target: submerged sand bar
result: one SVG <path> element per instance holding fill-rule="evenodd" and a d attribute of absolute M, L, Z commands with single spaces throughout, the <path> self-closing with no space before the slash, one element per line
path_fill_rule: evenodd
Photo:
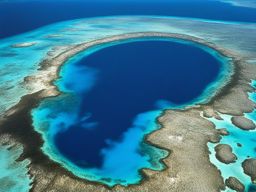
<path fill-rule="evenodd" d="M 10 45 L 14 48 L 18 48 L 29 47 L 34 45 L 38 43 L 36 42 L 23 42 L 25 43 L 21 43 Z"/>

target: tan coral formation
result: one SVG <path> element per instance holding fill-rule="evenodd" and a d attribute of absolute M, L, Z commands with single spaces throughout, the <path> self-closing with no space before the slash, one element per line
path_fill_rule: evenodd
<path fill-rule="evenodd" d="M 245 187 L 237 178 L 233 177 L 228 177 L 230 178 L 226 179 L 225 184 L 231 189 L 235 190 L 237 192 L 243 192 L 245 191 Z"/>
<path fill-rule="evenodd" d="M 255 184 L 256 182 L 256 159 L 250 158 L 251 159 L 246 159 L 242 164 L 242 166 L 244 170 L 245 174 L 249 175 L 250 176 L 253 183 Z"/>
<path fill-rule="evenodd" d="M 225 136 L 229 135 L 229 133 L 226 128 L 220 128 L 222 129 L 218 129 L 218 130 L 220 134 L 220 135 Z"/>
<path fill-rule="evenodd" d="M 231 118 L 231 120 L 233 124 L 241 129 L 246 130 L 251 130 L 255 129 L 256 126 L 255 125 L 253 121 L 243 116 L 235 116 Z"/>
<path fill-rule="evenodd" d="M 218 144 L 216 147 L 215 145 L 216 157 L 220 162 L 227 164 L 234 163 L 237 159 L 236 155 L 233 152 L 232 154 L 232 150 L 231 146 L 230 146 L 226 144 Z"/>
<path fill-rule="evenodd" d="M 38 192 L 43 192 L 47 191 L 52 192 L 95 192 L 93 191 L 102 192 L 108 191 L 123 192 L 136 192 L 140 191 L 147 192 L 159 191 L 160 192 L 177 191 L 192 192 L 190 191 L 205 192 L 217 192 L 224 188 L 224 182 L 220 173 L 215 166 L 210 163 L 209 156 L 209 151 L 207 145 L 209 141 L 214 142 L 218 142 L 221 133 L 214 126 L 211 122 L 201 116 L 202 114 L 208 117 L 220 118 L 218 113 L 225 113 L 233 115 L 243 115 L 244 112 L 251 112 L 256 105 L 248 99 L 248 91 L 254 91 L 250 84 L 251 79 L 256 79 L 256 65 L 252 65 L 246 64 L 244 60 L 226 50 L 221 49 L 216 46 L 201 39 L 185 35 L 162 33 L 136 33 L 110 37 L 86 43 L 68 47 L 63 47 L 48 54 L 48 58 L 43 62 L 37 76 L 26 78 L 25 85 L 29 86 L 33 89 L 43 90 L 40 93 L 40 98 L 59 94 L 51 82 L 58 77 L 58 71 L 60 66 L 69 58 L 80 52 L 85 50 L 91 46 L 117 40 L 140 37 L 149 36 L 177 38 L 193 41 L 206 45 L 233 59 L 236 73 L 232 77 L 232 78 L 213 98 L 209 103 L 183 110 L 166 110 L 158 120 L 162 126 L 162 128 L 147 136 L 147 141 L 155 145 L 170 151 L 170 155 L 163 160 L 167 167 L 165 170 L 158 172 L 150 170 L 141 170 L 145 178 L 139 185 L 131 185 L 127 187 L 119 186 L 112 188 L 108 188 L 100 184 L 86 181 L 76 177 L 64 169 L 59 165 L 49 169 L 48 163 L 44 164 L 39 162 L 36 163 L 32 160 L 30 167 L 30 172 L 34 177 L 34 183 L 31 191 Z M 19 104 L 8 112 L 11 116 L 19 112 Z"/>

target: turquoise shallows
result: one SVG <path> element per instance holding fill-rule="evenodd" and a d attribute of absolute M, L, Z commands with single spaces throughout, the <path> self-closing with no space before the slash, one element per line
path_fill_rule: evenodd
<path fill-rule="evenodd" d="M 249 176 L 244 173 L 241 165 L 244 160 L 250 158 L 256 158 L 256 131 L 254 130 L 249 131 L 243 130 L 237 127 L 232 124 L 230 115 L 225 115 L 221 114 L 222 120 L 217 120 L 213 118 L 208 118 L 213 122 L 217 128 L 226 128 L 229 133 L 227 136 L 223 136 L 220 142 L 222 144 L 227 144 L 231 146 L 233 150 L 233 152 L 238 158 L 235 163 L 227 164 L 222 163 L 216 159 L 214 147 L 218 144 L 208 143 L 208 145 L 210 152 L 210 161 L 219 169 L 224 180 L 231 176 L 233 176 L 240 180 L 245 186 L 247 191 L 252 192 L 256 190 L 256 185 L 253 185 Z M 246 117 L 252 120 L 256 123 L 256 111 L 252 111 L 254 112 L 244 114 Z M 254 102 L 256 102 L 256 93 L 249 93 L 249 98 Z M 251 85 L 255 87 L 256 81 L 252 81 Z M 226 188 L 226 192 L 232 191 L 230 189 Z M 242 145 L 240 148 L 237 144 L 238 143 Z"/>
<path fill-rule="evenodd" d="M 30 190 L 31 186 L 32 180 L 29 175 L 27 167 L 29 166 L 30 162 L 29 160 L 17 161 L 16 161 L 22 153 L 23 150 L 22 147 L 15 146 L 11 147 L 7 145 L 3 146 L 0 146 L 0 191 L 3 192 L 27 192 Z"/>

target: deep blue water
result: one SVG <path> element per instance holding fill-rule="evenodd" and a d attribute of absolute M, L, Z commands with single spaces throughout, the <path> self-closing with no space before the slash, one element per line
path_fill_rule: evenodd
<path fill-rule="evenodd" d="M 73 123 L 64 131 L 58 132 L 54 140 L 59 151 L 67 158 L 79 166 L 85 166 L 101 168 L 104 160 L 102 154 L 102 150 L 111 147 L 111 143 L 119 141 L 124 133 L 133 126 L 134 119 L 139 114 L 156 109 L 162 109 L 161 101 L 165 101 L 177 104 L 183 104 L 191 101 L 201 95 L 207 85 L 216 79 L 220 69 L 220 63 L 213 56 L 197 47 L 174 42 L 149 40 L 147 41 L 133 42 L 111 46 L 98 51 L 72 64 L 67 73 L 62 73 L 62 79 L 60 80 L 64 87 L 80 97 L 81 102 L 76 116 L 80 120 Z M 88 74 L 93 74 L 89 79 Z M 139 145 L 136 150 L 140 150 Z M 134 142 L 131 139 L 130 144 Z"/>
<path fill-rule="evenodd" d="M 131 1 L 125 0 L 121 1 L 117 0 L 108 1 L 100 0 L 90 1 L 86 0 L 66 1 L 38 1 L 34 2 L 29 1 L 21 2 L 0 2 L 0 38 L 2 38 L 17 34 L 31 30 L 41 26 L 64 20 L 88 17 L 115 15 L 158 15 L 175 16 L 188 17 L 201 18 L 215 20 L 233 21 L 256 22 L 256 13 L 255 9 L 232 6 L 228 4 L 215 1 L 205 0 L 187 0 L 153 1 L 155 0 L 147 1 Z"/>

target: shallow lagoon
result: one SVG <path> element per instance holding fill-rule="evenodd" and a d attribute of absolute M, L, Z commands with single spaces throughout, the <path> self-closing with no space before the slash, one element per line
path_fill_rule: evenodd
<path fill-rule="evenodd" d="M 29 160 L 17 161 L 21 154 L 22 154 L 23 148 L 20 146 L 5 145 L 1 145 L 0 148 L 0 191 L 7 192 L 28 192 L 31 187 L 30 183 L 31 184 L 33 179 L 29 176 L 27 167 L 29 166 L 30 162 Z"/>
<path fill-rule="evenodd" d="M 210 85 L 221 78 L 220 72 L 223 68 L 224 59 L 215 52 L 199 45 L 182 41 L 162 39 L 149 39 L 132 40 L 96 47 L 68 61 L 61 71 L 61 78 L 55 83 L 63 93 L 58 97 L 44 100 L 40 106 L 33 111 L 34 125 L 44 135 L 51 148 L 48 152 L 55 160 L 62 162 L 64 166 L 79 176 L 94 181 L 99 181 L 111 186 L 118 184 L 127 185 L 139 182 L 142 177 L 139 173 L 139 169 L 146 168 L 157 170 L 162 170 L 165 166 L 159 161 L 169 153 L 143 142 L 145 135 L 160 127 L 156 122 L 163 109 L 177 108 L 206 99 L 206 96 L 202 97 Z"/>

